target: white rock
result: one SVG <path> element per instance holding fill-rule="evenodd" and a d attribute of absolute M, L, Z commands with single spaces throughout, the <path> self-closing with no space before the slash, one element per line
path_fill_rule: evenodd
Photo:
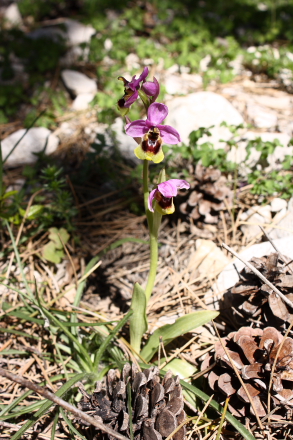
<path fill-rule="evenodd" d="M 213 241 L 209 240 L 201 239 L 196 239 L 196 250 L 190 257 L 188 265 L 188 270 L 193 271 L 196 267 L 200 274 L 208 274 L 212 278 L 218 274 L 223 267 L 229 263 L 229 259 L 224 253 Z"/>
<path fill-rule="evenodd" d="M 61 66 L 64 67 L 70 66 L 81 60 L 85 62 L 88 61 L 90 50 L 88 46 L 84 47 L 78 46 L 71 46 L 66 52 L 60 59 L 59 61 Z"/>
<path fill-rule="evenodd" d="M 278 238 L 289 237 L 293 235 L 293 198 L 291 198 L 288 204 L 288 209 L 284 208 L 276 214 L 273 220 L 273 224 L 275 225 L 272 229 L 267 232 L 269 237 L 274 240 Z"/>
<path fill-rule="evenodd" d="M 249 118 L 256 127 L 261 128 L 267 128 L 275 130 L 277 123 L 278 118 L 276 113 L 272 111 L 267 110 L 263 107 L 253 103 L 249 102 L 247 105 L 247 114 Z"/>
<path fill-rule="evenodd" d="M 69 44 L 74 45 L 78 45 L 84 43 L 89 43 L 91 39 L 91 38 L 96 32 L 96 30 L 91 26 L 82 24 L 77 21 L 69 19 L 67 19 L 64 24 L 65 24 L 66 29 L 67 33 L 67 39 Z"/>
<path fill-rule="evenodd" d="M 203 59 L 202 58 L 199 64 L 199 69 L 202 73 L 203 72 L 207 71 L 209 63 L 210 63 L 211 59 L 212 59 L 210 54 L 206 55 Z"/>
<path fill-rule="evenodd" d="M 127 55 L 125 59 L 126 65 L 128 71 L 132 71 L 134 69 L 140 69 L 139 57 L 134 53 L 131 53 Z"/>
<path fill-rule="evenodd" d="M 276 97 L 267 95 L 254 95 L 254 101 L 258 104 L 262 106 L 272 108 L 270 109 L 282 110 L 289 109 L 287 110 L 292 110 L 292 98 L 288 95 L 280 96 Z"/>
<path fill-rule="evenodd" d="M 184 97 L 175 98 L 168 102 L 169 114 L 166 120 L 166 124 L 173 126 L 179 132 L 184 143 L 188 143 L 188 137 L 191 132 L 201 127 L 215 126 L 211 131 L 213 136 L 206 139 L 202 138 L 201 142 L 211 141 L 215 146 L 215 148 L 223 148 L 223 144 L 219 142 L 222 138 L 230 139 L 232 135 L 226 127 L 220 127 L 220 124 L 225 121 L 229 124 L 234 125 L 238 125 L 244 122 L 242 117 L 238 111 L 231 105 L 227 99 L 213 92 L 197 92 Z"/>
<path fill-rule="evenodd" d="M 108 51 L 112 49 L 113 45 L 113 43 L 111 39 L 107 38 L 104 43 L 104 47 L 106 51 Z"/>
<path fill-rule="evenodd" d="M 58 137 L 51 133 L 51 131 L 43 127 L 35 127 L 28 130 L 28 132 L 24 129 L 19 130 L 10 135 L 2 141 L 2 150 L 3 158 L 5 158 L 20 139 L 25 133 L 25 135 L 8 159 L 5 165 L 9 167 L 12 167 L 36 162 L 37 158 L 33 153 L 41 152 L 46 147 L 46 154 L 51 154 L 57 149 L 59 142 Z"/>
<path fill-rule="evenodd" d="M 125 134 L 125 125 L 122 119 L 120 118 L 116 118 L 115 122 L 111 125 L 111 129 L 115 134 L 115 139 L 122 154 L 126 159 L 130 159 L 131 160 L 135 163 L 139 163 L 140 161 L 136 157 L 134 154 L 134 150 L 137 146 L 137 144 L 132 137 L 129 136 Z"/>
<path fill-rule="evenodd" d="M 180 75 L 170 74 L 165 76 L 164 84 L 166 88 L 166 92 L 171 95 L 178 94 L 184 95 L 197 89 L 201 87 L 203 82 L 201 76 L 197 74 L 192 75 L 192 74 L 185 73 Z"/>
<path fill-rule="evenodd" d="M 167 72 L 171 74 L 173 74 L 179 72 L 179 68 L 180 69 L 178 64 L 175 64 L 173 65 L 167 69 Z"/>
<path fill-rule="evenodd" d="M 86 110 L 89 106 L 89 104 L 93 99 L 95 95 L 96 94 L 90 93 L 81 93 L 76 97 L 72 103 L 71 109 L 78 111 L 79 110 Z"/>
<path fill-rule="evenodd" d="M 271 211 L 274 212 L 278 212 L 285 208 L 285 209 L 287 208 L 287 204 L 286 200 L 279 198 L 275 198 L 271 201 L 270 206 L 271 204 Z"/>
<path fill-rule="evenodd" d="M 22 18 L 17 4 L 15 3 L 13 3 L 9 6 L 8 6 L 4 13 L 4 19 L 8 21 L 11 24 L 16 26 L 17 25 L 21 25 L 22 23 Z"/>
<path fill-rule="evenodd" d="M 92 93 L 94 95 L 97 91 L 97 85 L 95 80 L 91 79 L 82 73 L 67 69 L 61 72 L 61 76 L 64 83 L 67 88 L 72 91 L 75 95 Z"/>
<path fill-rule="evenodd" d="M 239 277 L 238 273 L 244 268 L 244 264 L 237 259 L 229 264 L 219 276 L 215 286 L 219 293 L 224 293 L 228 289 L 235 285 L 235 283 L 239 281 Z M 249 261 L 251 258 L 256 257 L 260 258 L 265 255 L 275 252 L 275 251 L 269 241 L 258 244 L 256 244 L 244 250 L 240 255 L 245 261 Z M 279 252 L 293 259 L 293 235 L 287 238 L 277 239 L 273 241 Z"/>
<path fill-rule="evenodd" d="M 267 132 L 259 133 L 248 131 L 242 136 L 242 141 L 237 143 L 237 147 L 232 147 L 227 156 L 227 159 L 240 165 L 238 174 L 245 177 L 258 162 L 262 152 L 252 149 L 249 159 L 244 163 L 247 154 L 246 149 L 248 142 L 259 137 L 265 142 L 272 142 L 277 139 L 282 146 L 277 146 L 272 154 L 268 156 L 268 162 L 269 166 L 265 169 L 266 173 L 279 168 L 279 164 L 283 161 L 286 155 L 293 155 L 293 146 L 288 146 L 291 137 L 285 133 L 279 133 Z"/>
<path fill-rule="evenodd" d="M 251 224 L 242 224 L 240 227 L 247 240 L 249 241 L 258 236 L 261 232 L 260 226 L 271 222 L 271 208 L 268 204 L 267 206 L 255 206 L 251 208 L 240 216 L 241 221 L 246 221 Z"/>

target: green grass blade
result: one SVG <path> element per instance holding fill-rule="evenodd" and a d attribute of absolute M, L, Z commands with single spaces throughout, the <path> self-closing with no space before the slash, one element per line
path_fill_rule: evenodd
<path fill-rule="evenodd" d="M 55 438 L 56 429 L 59 418 L 59 409 L 61 408 L 58 408 L 55 415 L 54 420 L 52 427 L 51 436 L 51 440 L 54 440 Z"/>
<path fill-rule="evenodd" d="M 16 258 L 22 277 L 26 290 L 29 295 L 29 300 L 35 304 L 35 300 L 31 289 L 28 283 L 24 273 L 22 264 L 18 250 L 16 244 L 12 231 L 9 224 L 7 220 L 4 220 L 6 226 L 9 232 L 13 247 Z M 21 293 L 23 301 L 26 305 L 28 305 L 27 304 L 23 297 L 23 293 Z"/>
<path fill-rule="evenodd" d="M 35 318 L 31 316 L 28 314 L 24 313 L 20 311 L 11 311 L 13 312 L 9 312 L 6 316 L 13 316 L 22 319 L 26 321 L 28 321 L 36 323 L 40 325 L 44 325 L 45 323 L 45 321 L 41 319 Z"/>
<path fill-rule="evenodd" d="M 29 338 L 39 340 L 40 338 L 21 331 L 17 331 L 12 329 L 6 328 L 1 328 L 0 326 L 0 332 L 13 334 L 25 337 L 25 338 Z"/>
<path fill-rule="evenodd" d="M 77 436 L 83 440 L 87 440 L 83 435 L 79 433 L 75 427 L 73 425 L 70 420 L 67 416 L 66 413 L 63 408 L 60 408 L 61 412 L 62 415 L 65 421 L 68 425 L 71 431 Z"/>
<path fill-rule="evenodd" d="M 256 440 L 254 436 L 231 414 L 227 411 L 225 417 L 230 424 L 236 428 L 239 433 L 243 436 L 245 440 Z M 196 387 L 182 380 L 179 380 L 184 390 L 188 390 L 204 402 L 207 402 L 209 399 L 211 397 Z M 220 404 L 213 400 L 211 400 L 210 405 L 215 410 L 220 414 L 224 413 L 223 412 L 223 408 Z"/>
<path fill-rule="evenodd" d="M 56 405 L 51 401 L 49 401 L 46 399 L 42 406 L 22 427 L 19 431 L 12 436 L 10 440 L 18 440 L 31 426 L 35 424 L 37 420 L 43 416 L 50 408 L 51 406 Z M 61 397 L 77 382 L 83 379 L 87 374 L 88 373 L 80 373 L 72 378 L 67 382 L 56 392 L 56 396 Z"/>
<path fill-rule="evenodd" d="M 94 367 L 94 371 L 97 371 L 101 360 L 104 353 L 109 345 L 110 345 L 111 341 L 126 323 L 132 315 L 134 310 L 130 310 L 124 317 L 109 334 L 105 339 L 98 350 L 95 356 Z"/>
<path fill-rule="evenodd" d="M 92 361 L 87 351 L 78 340 L 77 338 L 73 336 L 69 329 L 67 327 L 63 326 L 63 323 L 59 320 L 43 306 L 39 299 L 39 307 L 40 309 L 49 320 L 51 322 L 58 328 L 60 328 L 67 336 L 72 342 L 78 351 L 79 355 L 84 358 L 85 362 L 86 363 L 83 363 L 86 368 L 86 371 L 91 372 Z"/>
<path fill-rule="evenodd" d="M 188 314 L 177 319 L 174 324 L 168 324 L 161 327 L 154 332 L 149 338 L 147 343 L 142 350 L 140 354 L 145 361 L 150 361 L 151 359 L 157 351 L 160 343 L 160 338 L 161 336 L 165 346 L 170 342 L 177 337 L 182 335 L 195 329 L 205 324 L 213 319 L 218 316 L 219 312 L 215 311 L 205 310 Z"/>

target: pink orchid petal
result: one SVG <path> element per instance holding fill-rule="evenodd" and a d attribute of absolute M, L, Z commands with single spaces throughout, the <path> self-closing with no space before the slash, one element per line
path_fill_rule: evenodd
<path fill-rule="evenodd" d="M 154 197 L 155 199 L 155 194 L 158 190 L 157 187 L 156 189 L 152 190 L 149 196 L 148 201 L 148 209 L 152 212 L 154 212 L 154 209 L 152 205 L 153 203 Z"/>
<path fill-rule="evenodd" d="M 139 76 L 138 81 L 140 82 L 145 80 L 149 73 L 149 71 L 148 67 L 145 67 L 143 70 L 142 74 Z"/>
<path fill-rule="evenodd" d="M 156 85 L 157 89 L 156 93 L 153 97 L 153 103 L 156 100 L 160 92 L 160 85 L 156 78 L 154 76 L 153 80 Z"/>
<path fill-rule="evenodd" d="M 162 122 L 166 118 L 168 114 L 168 110 L 167 106 L 161 103 L 155 103 L 151 104 L 148 110 L 148 121 L 154 126 L 156 126 Z"/>
<path fill-rule="evenodd" d="M 179 179 L 169 179 L 168 181 L 160 183 L 158 187 L 159 192 L 165 197 L 169 198 L 177 196 L 178 190 L 179 189 L 189 189 L 190 185 L 187 181 Z"/>
<path fill-rule="evenodd" d="M 153 82 L 150 81 L 146 82 L 142 85 L 142 87 L 143 91 L 149 96 L 154 97 L 154 101 L 158 96 L 160 91 L 160 87 L 158 82 L 155 77 Z"/>
<path fill-rule="evenodd" d="M 145 67 L 141 75 L 136 79 L 136 75 L 132 77 L 132 79 L 130 83 L 129 82 L 128 87 L 134 90 L 139 88 L 140 82 L 145 80 L 149 73 L 149 71 L 147 67 Z"/>
<path fill-rule="evenodd" d="M 126 125 L 125 128 L 126 134 L 132 137 L 141 137 L 148 132 L 149 129 L 148 128 L 146 125 L 146 121 L 142 120 L 136 120 Z"/>
<path fill-rule="evenodd" d="M 164 143 L 171 144 L 176 144 L 180 142 L 181 142 L 180 134 L 177 131 L 177 130 L 170 126 L 166 125 L 158 125 L 157 127 L 159 128 L 161 136 L 163 139 Z"/>
<path fill-rule="evenodd" d="M 138 96 L 138 92 L 136 89 L 133 94 L 125 101 L 124 107 L 128 108 L 137 100 Z"/>

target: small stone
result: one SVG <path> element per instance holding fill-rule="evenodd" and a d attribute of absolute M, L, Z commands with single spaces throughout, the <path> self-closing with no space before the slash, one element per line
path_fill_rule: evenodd
<path fill-rule="evenodd" d="M 72 109 L 77 111 L 82 110 L 86 110 L 89 106 L 89 104 L 93 99 L 95 95 L 96 94 L 90 93 L 82 93 L 78 95 L 74 100 L 71 107 Z"/>
<path fill-rule="evenodd" d="M 220 274 L 216 283 L 212 288 L 219 292 L 223 294 L 226 290 L 234 286 L 239 280 L 239 274 L 245 265 L 240 260 L 236 259 L 230 263 Z M 268 241 L 262 243 L 253 245 L 241 252 L 240 255 L 245 261 L 250 261 L 254 257 L 260 258 L 271 253 L 275 252 L 275 251 L 270 242 Z M 293 259 L 293 231 L 290 237 L 273 240 L 273 242 L 277 248 L 280 253 L 289 257 Z M 292 219 L 291 222 L 292 225 Z"/>
<path fill-rule="evenodd" d="M 271 211 L 274 212 L 278 212 L 285 208 L 287 208 L 287 204 L 286 200 L 279 198 L 275 198 L 271 201 L 270 206 L 271 204 Z"/>
<path fill-rule="evenodd" d="M 85 25 L 74 20 L 68 19 L 64 23 L 66 28 L 67 34 L 67 39 L 69 44 L 75 46 L 75 45 L 79 45 L 83 43 L 89 43 L 92 37 L 96 32 L 96 31 L 93 27 L 89 25 Z"/>
<path fill-rule="evenodd" d="M 97 86 L 96 81 L 77 71 L 66 69 L 61 72 L 61 76 L 64 83 L 66 87 L 76 95 L 83 94 L 96 94 L 97 90 Z"/>
<path fill-rule="evenodd" d="M 248 103 L 247 106 L 247 112 L 248 116 L 254 125 L 259 128 L 266 128 L 271 129 L 274 131 L 277 125 L 278 118 L 276 113 L 268 110 L 263 107 L 253 103 Z"/>
<path fill-rule="evenodd" d="M 268 233 L 269 237 L 274 240 L 278 238 L 281 238 L 293 236 L 293 198 L 291 198 L 288 203 L 288 209 L 284 208 L 276 214 L 273 220 L 274 226 Z"/>
<path fill-rule="evenodd" d="M 32 153 L 37 153 L 42 151 L 45 149 L 46 154 L 51 154 L 57 149 L 59 142 L 58 137 L 51 133 L 51 131 L 43 127 L 35 127 L 28 130 L 28 132 L 24 129 L 19 130 L 10 135 L 2 141 L 2 150 L 3 158 L 5 158 L 24 134 L 25 135 L 8 159 L 4 166 L 10 167 L 14 167 L 26 164 L 31 164 L 37 162 L 37 157 Z"/>
<path fill-rule="evenodd" d="M 246 221 L 250 224 L 243 224 L 239 227 L 243 233 L 248 241 L 252 240 L 252 239 L 257 237 L 261 232 L 259 225 L 262 225 L 271 222 L 271 208 L 268 204 L 267 206 L 255 206 L 251 208 L 240 216 L 241 221 Z"/>
<path fill-rule="evenodd" d="M 13 3 L 8 6 L 4 13 L 4 19 L 12 25 L 15 26 L 21 25 L 22 23 L 22 18 L 17 4 L 15 3 Z"/>
<path fill-rule="evenodd" d="M 114 124 L 111 125 L 111 129 L 114 133 L 115 135 L 115 139 L 121 152 L 121 153 L 126 159 L 131 160 L 135 163 L 139 163 L 141 161 L 134 156 L 134 150 L 137 146 L 137 144 L 133 138 L 125 134 L 125 126 L 122 119 L 121 118 L 117 118 L 114 123 Z"/>
<path fill-rule="evenodd" d="M 127 70 L 140 69 L 140 62 L 139 58 L 136 54 L 132 53 L 131 53 L 127 55 L 125 59 Z"/>
<path fill-rule="evenodd" d="M 243 118 L 237 110 L 230 104 L 228 100 L 218 94 L 211 92 L 204 91 L 193 93 L 183 97 L 174 98 L 168 102 L 169 114 L 166 120 L 166 124 L 170 125 L 176 129 L 180 134 L 183 142 L 188 144 L 189 140 L 189 134 L 200 127 L 205 127 L 216 126 L 211 130 L 212 136 L 203 138 L 199 142 L 210 142 L 214 144 L 215 148 L 223 148 L 224 144 L 219 141 L 222 139 L 230 139 L 232 135 L 230 131 L 225 127 L 221 127 L 220 124 L 225 121 L 232 125 L 238 125 L 244 122 Z"/>
<path fill-rule="evenodd" d="M 176 94 L 183 95 L 195 90 L 202 86 L 202 77 L 199 75 L 193 75 L 187 73 L 178 75 L 173 74 L 165 76 L 165 82 L 166 92 L 171 95 Z"/>

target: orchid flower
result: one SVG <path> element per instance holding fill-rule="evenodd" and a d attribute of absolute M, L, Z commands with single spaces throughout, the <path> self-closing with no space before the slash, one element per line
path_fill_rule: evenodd
<path fill-rule="evenodd" d="M 164 154 L 162 150 L 162 145 L 163 141 L 168 144 L 176 144 L 182 141 L 179 134 L 173 127 L 166 125 L 161 125 L 161 124 L 168 114 L 168 110 L 167 106 L 161 103 L 154 103 L 149 106 L 146 120 L 136 120 L 126 125 L 126 134 L 134 138 L 137 137 L 141 137 L 141 142 L 134 152 L 137 157 L 142 160 L 151 160 L 155 163 L 161 162 L 164 158 Z"/>
<path fill-rule="evenodd" d="M 160 87 L 159 83 L 155 77 L 154 77 L 152 82 L 150 81 L 144 82 L 142 86 L 142 90 L 144 91 L 147 96 L 151 97 L 151 101 L 152 103 L 155 102 L 160 92 Z"/>
<path fill-rule="evenodd" d="M 151 212 L 154 212 L 154 208 L 162 215 L 168 214 L 172 214 L 175 210 L 173 201 L 173 197 L 177 196 L 178 189 L 189 189 L 190 185 L 187 181 L 178 179 L 171 179 L 166 181 L 159 184 L 155 189 L 151 191 L 148 201 L 148 207 Z"/>
<path fill-rule="evenodd" d="M 141 75 L 136 79 L 136 76 L 133 76 L 131 81 L 127 81 L 124 77 L 118 77 L 119 80 L 123 81 L 124 85 L 124 96 L 118 101 L 118 105 L 119 109 L 123 109 L 128 108 L 135 102 L 138 97 L 139 96 L 138 91 L 140 87 L 140 83 L 145 80 L 149 73 L 149 71 L 147 67 L 145 67 Z"/>

